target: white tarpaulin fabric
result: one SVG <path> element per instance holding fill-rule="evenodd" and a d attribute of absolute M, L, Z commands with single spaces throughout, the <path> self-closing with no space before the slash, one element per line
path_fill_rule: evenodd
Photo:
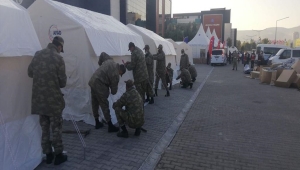
<path fill-rule="evenodd" d="M 47 0 L 36 0 L 28 9 L 31 18 L 42 46 L 45 48 L 55 35 L 61 35 L 64 39 L 64 53 L 61 53 L 64 59 L 66 65 L 67 85 L 63 90 L 64 96 L 66 103 L 66 107 L 63 113 L 63 119 L 71 120 L 71 114 L 77 122 L 81 120 L 94 126 L 95 122 L 92 113 L 90 92 L 90 88 L 88 84 L 89 79 L 98 67 L 98 57 L 101 52 L 105 52 L 114 58 L 117 63 L 122 64 L 122 59 L 125 61 L 130 61 L 130 53 L 128 47 L 129 42 L 134 42 L 138 47 L 143 47 L 144 43 L 142 37 L 132 31 L 127 27 L 112 17 L 61 3 L 59 2 Z M 110 106 L 114 100 L 119 98 L 125 91 L 124 80 L 132 77 L 132 72 L 128 71 L 120 80 L 118 93 L 114 96 L 109 96 Z M 117 123 L 114 114 L 114 110 L 110 108 L 114 123 Z"/>
<path fill-rule="evenodd" d="M 176 42 L 176 44 L 178 44 L 180 49 L 184 49 L 186 54 L 188 55 L 190 64 L 193 65 L 194 65 L 193 60 L 193 52 L 191 46 L 190 46 L 185 42 Z"/>
<path fill-rule="evenodd" d="M 206 35 L 203 28 L 203 25 L 201 24 L 197 33 L 193 39 L 187 44 L 192 48 L 193 58 L 200 58 L 200 54 L 201 50 L 205 50 L 205 55 L 208 48 L 210 39 L 209 41 L 209 39 Z"/>
<path fill-rule="evenodd" d="M 212 36 L 214 36 L 214 47 L 217 47 L 219 42 L 219 39 L 215 31 L 215 28 L 212 33 Z M 220 41 L 220 47 L 223 47 L 223 45 Z"/>
<path fill-rule="evenodd" d="M 210 29 L 210 27 L 208 27 L 206 33 L 207 36 L 209 40 L 210 40 L 210 39 L 212 36 Z"/>
<path fill-rule="evenodd" d="M 13 169 L 24 170 L 33 169 L 42 161 L 41 136 L 41 128 L 39 124 L 38 116 L 31 115 L 31 103 L 32 81 L 27 74 L 27 68 L 32 59 L 32 57 L 36 51 L 41 50 L 40 44 L 29 16 L 27 12 L 24 8 L 10 0 L 0 0 L 0 73 L 0 154 L 0 169 L 7 170 Z"/>
<path fill-rule="evenodd" d="M 172 66 L 177 66 L 176 65 L 176 55 L 177 55 L 175 50 L 173 44 L 163 38 L 155 33 L 151 31 L 141 27 L 130 24 L 128 24 L 127 27 L 134 31 L 138 34 L 142 36 L 143 39 L 145 44 L 149 45 L 150 49 L 150 52 L 153 54 L 157 54 L 157 49 L 160 43 L 163 46 L 163 50 L 165 54 L 166 58 L 166 64 L 171 63 Z M 179 81 L 176 80 L 178 73 L 174 67 L 173 67 L 174 71 L 173 78 L 173 85 L 179 82 Z M 154 71 L 156 68 L 156 62 L 155 60 Z M 161 89 L 161 83 L 160 83 L 158 88 Z M 143 49 L 143 48 L 144 47 L 140 48 Z"/>
<path fill-rule="evenodd" d="M 35 32 L 29 16 L 27 12 L 24 8 L 17 4 L 9 0 L 0 0 L 0 19 L 1 23 L 0 30 L 0 56 L 5 57 L 17 56 L 28 55 L 33 55 L 36 51 L 36 49 L 42 48 L 38 40 L 37 42 L 37 36 Z"/>

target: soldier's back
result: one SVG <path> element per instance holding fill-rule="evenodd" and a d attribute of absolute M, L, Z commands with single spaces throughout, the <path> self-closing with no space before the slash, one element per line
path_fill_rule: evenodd
<path fill-rule="evenodd" d="M 132 128 L 141 127 L 144 123 L 144 104 L 142 99 L 140 95 L 136 89 L 133 88 L 125 93 L 124 93 L 126 100 L 127 105 L 124 107 L 126 107 L 126 111 L 129 113 L 132 118 L 131 123 L 132 124 L 128 126 L 134 127 Z"/>

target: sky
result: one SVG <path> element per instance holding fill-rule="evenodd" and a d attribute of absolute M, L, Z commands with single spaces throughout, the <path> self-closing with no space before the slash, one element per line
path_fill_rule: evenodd
<path fill-rule="evenodd" d="M 231 18 L 232 28 L 236 28 L 239 30 L 261 30 L 267 28 L 276 26 L 276 20 L 283 19 L 281 18 L 289 17 L 289 18 L 277 22 L 278 27 L 292 28 L 300 25 L 300 0 L 210 0 L 206 1 L 202 0 L 172 0 L 172 13 L 185 13 L 200 12 L 205 10 L 209 10 L 213 8 L 222 8 L 231 9 Z"/>

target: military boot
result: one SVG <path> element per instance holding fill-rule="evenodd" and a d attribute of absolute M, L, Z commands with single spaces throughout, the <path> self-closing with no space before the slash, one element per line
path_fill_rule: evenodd
<path fill-rule="evenodd" d="M 95 120 L 96 124 L 95 125 L 95 129 L 98 129 L 104 126 L 102 122 L 101 123 L 97 117 Z"/>
<path fill-rule="evenodd" d="M 66 161 L 67 161 L 67 155 L 65 155 L 61 153 L 57 155 L 56 155 L 54 163 L 54 165 L 58 165 Z"/>
<path fill-rule="evenodd" d="M 193 83 L 191 83 L 189 84 L 190 88 L 191 90 L 193 86 Z"/>
<path fill-rule="evenodd" d="M 108 121 L 108 130 L 109 134 L 111 132 L 118 132 L 119 130 L 119 128 L 114 126 L 111 121 Z"/>
<path fill-rule="evenodd" d="M 145 103 L 150 101 L 149 95 L 147 95 L 147 100 L 146 98 Z"/>
<path fill-rule="evenodd" d="M 154 102 L 154 97 L 151 97 L 150 102 L 149 100 L 149 104 L 153 104 Z"/>
<path fill-rule="evenodd" d="M 157 94 L 157 89 L 155 89 L 155 96 L 159 96 Z"/>
<path fill-rule="evenodd" d="M 49 153 L 51 154 L 46 154 L 46 162 L 47 164 L 51 164 L 54 158 L 54 157 L 53 153 Z"/>
<path fill-rule="evenodd" d="M 117 133 L 118 138 L 119 137 L 128 138 L 128 132 L 125 125 L 124 125 L 121 127 L 122 131 Z"/>
<path fill-rule="evenodd" d="M 167 89 L 167 93 L 166 93 L 165 97 L 169 97 L 170 95 L 169 91 Z"/>
<path fill-rule="evenodd" d="M 141 130 L 141 128 L 136 128 L 134 136 L 135 135 L 136 136 L 140 136 Z"/>

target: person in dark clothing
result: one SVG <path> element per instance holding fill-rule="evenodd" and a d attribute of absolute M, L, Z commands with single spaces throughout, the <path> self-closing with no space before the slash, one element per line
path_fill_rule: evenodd
<path fill-rule="evenodd" d="M 210 54 L 208 50 L 207 55 L 207 65 L 211 64 L 210 63 Z"/>
<path fill-rule="evenodd" d="M 229 64 L 231 64 L 232 54 L 230 51 L 229 54 L 228 60 Z"/>
<path fill-rule="evenodd" d="M 254 67 L 254 63 L 256 56 L 254 52 L 252 52 L 251 57 L 251 66 L 252 70 Z"/>

